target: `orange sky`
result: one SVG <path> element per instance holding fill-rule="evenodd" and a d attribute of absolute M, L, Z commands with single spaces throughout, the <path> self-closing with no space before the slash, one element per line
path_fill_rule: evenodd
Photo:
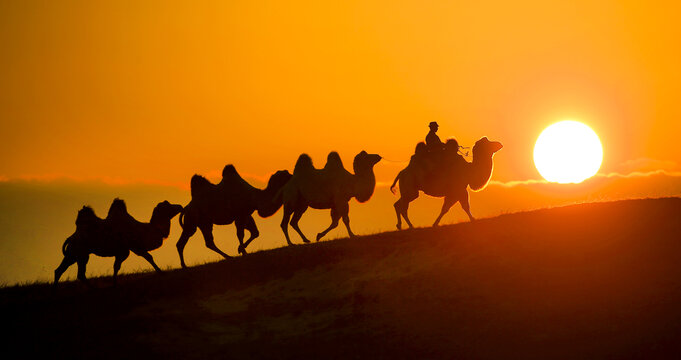
<path fill-rule="evenodd" d="M 569 118 L 585 122 L 600 135 L 604 148 L 603 173 L 631 171 L 660 164 L 677 169 L 681 152 L 674 138 L 681 133 L 679 98 L 681 91 L 680 3 L 676 2 L 608 1 L 516 1 L 512 2 L 394 1 L 346 1 L 335 4 L 320 1 L 226 2 L 113 1 L 104 3 L 85 1 L 17 1 L 0 3 L 0 179 L 61 176 L 186 184 L 193 173 L 217 174 L 226 163 L 234 163 L 241 173 L 262 177 L 282 168 L 291 169 L 300 152 L 309 152 L 320 167 L 329 150 L 338 150 L 349 167 L 353 155 L 363 149 L 396 160 L 408 160 L 416 142 L 424 138 L 429 121 L 439 121 L 441 137 L 453 136 L 468 146 L 484 134 L 506 145 L 496 157 L 494 180 L 507 181 L 540 178 L 532 163 L 532 147 L 540 131 L 552 122 Z M 376 169 L 380 181 L 390 181 L 403 164 L 383 162 Z"/>

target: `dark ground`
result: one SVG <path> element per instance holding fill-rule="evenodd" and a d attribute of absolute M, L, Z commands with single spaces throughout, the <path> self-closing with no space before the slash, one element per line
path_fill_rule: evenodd
<path fill-rule="evenodd" d="M 230 358 L 329 358 L 622 359 L 681 358 L 681 198 L 586 204 L 502 216 L 470 223 L 381 234 L 265 251 L 222 262 L 160 274 L 146 273 L 120 277 L 118 288 L 111 288 L 109 278 L 94 279 L 94 290 L 73 282 L 61 284 L 55 291 L 47 284 L 0 289 L 3 334 L 0 355 L 3 359 L 40 356 L 47 358 L 154 358 L 179 359 Z"/>

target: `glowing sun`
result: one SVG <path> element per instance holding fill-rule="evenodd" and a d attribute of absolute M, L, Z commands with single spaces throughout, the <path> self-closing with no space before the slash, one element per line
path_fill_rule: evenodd
<path fill-rule="evenodd" d="M 534 162 L 538 171 L 547 181 L 561 183 L 578 183 L 596 174 L 602 164 L 603 151 L 599 136 L 589 127 L 581 122 L 567 120 L 555 123 L 546 128 L 537 139 L 534 149 Z"/>

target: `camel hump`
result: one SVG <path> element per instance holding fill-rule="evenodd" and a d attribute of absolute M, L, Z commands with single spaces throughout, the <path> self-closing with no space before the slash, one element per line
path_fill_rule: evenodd
<path fill-rule="evenodd" d="M 227 164 L 223 169 L 222 173 L 222 177 L 223 179 L 227 178 L 240 177 L 233 164 Z"/>
<path fill-rule="evenodd" d="M 194 175 L 191 179 L 190 183 L 191 193 L 192 197 L 200 196 L 200 195 L 204 194 L 215 186 L 208 180 L 204 177 L 200 175 Z"/>
<path fill-rule="evenodd" d="M 335 151 L 333 151 L 328 154 L 326 164 L 324 168 L 326 170 L 333 170 L 344 169 L 344 164 L 343 166 L 342 160 L 338 153 Z"/>
<path fill-rule="evenodd" d="M 93 209 L 89 206 L 85 206 L 80 210 L 79 209 L 78 213 L 76 221 L 76 225 L 77 227 L 91 223 L 97 219 L 98 219 Z"/>
<path fill-rule="evenodd" d="M 124 217 L 128 215 L 127 206 L 123 199 L 115 198 L 117 199 L 114 199 L 110 207 L 107 215 L 107 219 L 118 218 Z"/>
<path fill-rule="evenodd" d="M 298 159 L 295 165 L 294 170 L 294 174 L 295 174 L 301 171 L 308 171 L 314 169 L 314 168 L 311 157 L 309 155 L 305 154 L 301 154 Z"/>
<path fill-rule="evenodd" d="M 235 167 L 231 164 L 225 166 L 222 173 L 222 179 L 220 183 L 216 185 L 216 189 L 220 191 L 226 191 L 233 194 L 242 192 L 253 188 L 237 171 Z"/>
<path fill-rule="evenodd" d="M 234 186 L 238 184 L 245 185 L 243 184 L 249 185 L 241 176 L 237 171 L 235 167 L 231 164 L 225 166 L 222 173 L 222 180 L 220 184 L 221 185 L 225 186 L 225 184 L 229 184 L 226 186 Z"/>

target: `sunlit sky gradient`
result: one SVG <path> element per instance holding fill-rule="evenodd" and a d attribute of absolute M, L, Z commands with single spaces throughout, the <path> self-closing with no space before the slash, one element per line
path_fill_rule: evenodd
<path fill-rule="evenodd" d="M 429 121 L 439 121 L 441 137 L 453 136 L 468 146 L 484 134 L 505 144 L 497 157 L 494 180 L 508 181 L 540 178 L 531 161 L 535 137 L 550 123 L 568 118 L 585 122 L 600 135 L 605 150 L 602 172 L 622 171 L 623 163 L 645 159 L 677 162 L 681 153 L 675 137 L 681 133 L 679 98 L 681 90 L 680 4 L 676 2 L 604 1 L 425 2 L 349 1 L 333 4 L 318 1 L 226 2 L 110 1 L 17 1 L 0 3 L 0 120 L 0 175 L 5 179 L 60 176 L 185 184 L 193 173 L 218 173 L 226 163 L 234 163 L 241 172 L 264 177 L 281 168 L 291 169 L 300 152 L 309 152 L 320 165 L 329 150 L 338 150 L 347 163 L 362 148 L 390 159 L 408 160 L 416 142 L 424 138 Z M 401 165 L 380 164 L 377 170 L 380 181 L 390 181 Z"/>
<path fill-rule="evenodd" d="M 352 226 L 359 235 L 394 229 L 395 217 L 391 204 L 396 199 L 386 187 L 406 164 L 417 142 L 425 138 L 430 120 L 439 122 L 441 138 L 453 137 L 468 147 L 483 135 L 503 143 L 504 148 L 495 155 L 495 169 L 489 188 L 471 195 L 472 211 L 477 218 L 580 201 L 600 201 L 642 196 L 681 196 L 681 148 L 677 139 L 681 131 L 681 20 L 681 3 L 668 1 L 346 1 L 331 3 L 324 1 L 26 1 L 0 1 L 0 228 L 0 284 L 49 278 L 61 258 L 60 245 L 73 231 L 77 209 L 90 203 L 102 217 L 114 196 L 124 197 L 133 216 L 146 222 L 156 202 L 164 200 L 187 204 L 189 179 L 196 172 L 217 181 L 224 165 L 232 162 L 241 174 L 258 186 L 278 169 L 292 170 L 299 153 L 308 152 L 320 168 L 330 150 L 338 150 L 349 169 L 354 155 L 363 149 L 386 158 L 375 167 L 379 185 L 373 199 L 365 204 L 351 203 Z M 540 132 L 552 123 L 569 118 L 592 127 L 601 139 L 604 155 L 599 175 L 581 184 L 561 185 L 544 183 L 533 162 L 533 147 Z M 262 235 L 252 246 L 255 250 L 284 246 L 280 213 L 268 219 L 256 219 Z M 414 202 L 410 213 L 416 226 L 430 226 L 440 208 L 441 199 L 423 198 Z M 175 220 L 168 243 L 153 253 L 161 267 L 179 265 L 174 245 L 181 231 Z M 185 253 L 190 265 L 218 259 L 204 247 L 200 235 L 193 236 Z M 300 222 L 304 232 L 311 235 L 328 226 L 328 211 L 309 211 Z M 216 243 L 229 254 L 237 255 L 233 226 L 216 227 Z M 95 273 L 111 272 L 111 259 L 93 259 L 89 269 Z M 462 221 L 466 216 L 457 204 L 442 223 Z M 122 271 L 149 267 L 143 260 L 130 258 Z M 341 226 L 327 237 L 346 236 Z"/>

